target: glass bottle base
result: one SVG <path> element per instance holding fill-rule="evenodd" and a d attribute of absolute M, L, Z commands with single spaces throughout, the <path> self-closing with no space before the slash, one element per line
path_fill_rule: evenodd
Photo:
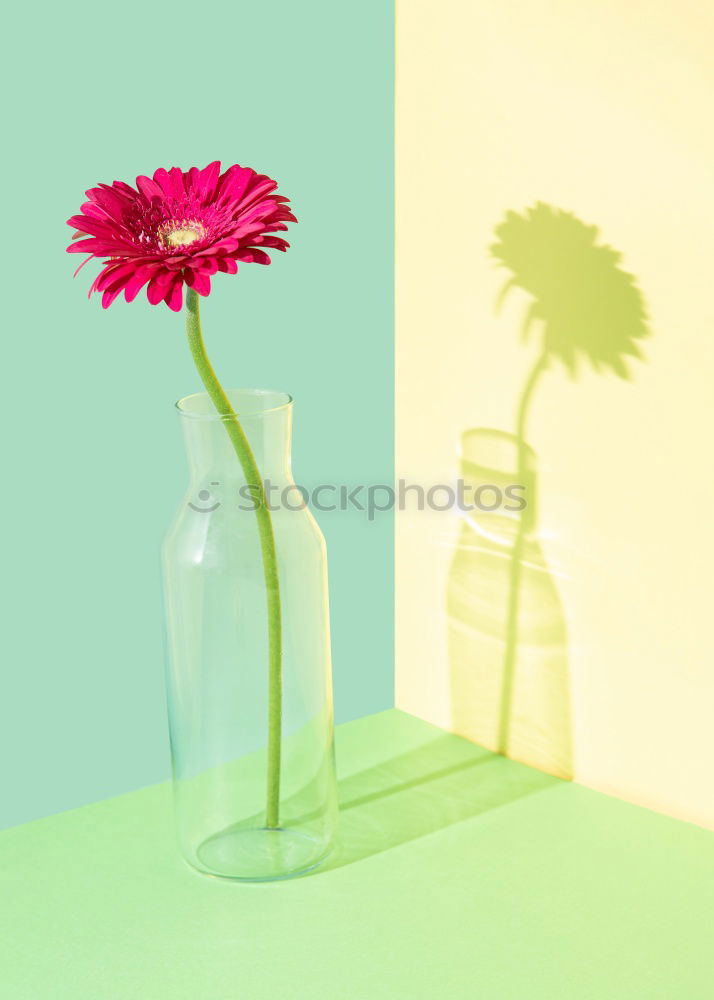
<path fill-rule="evenodd" d="M 322 842 L 303 832 L 286 828 L 229 828 L 210 837 L 201 844 L 196 853 L 197 862 L 194 866 L 202 872 L 213 876 L 242 881 L 270 881 L 295 877 L 308 872 L 322 863 L 329 853 Z"/>

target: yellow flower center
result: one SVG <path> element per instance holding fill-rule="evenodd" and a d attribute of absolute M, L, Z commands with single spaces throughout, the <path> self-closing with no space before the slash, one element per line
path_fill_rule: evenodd
<path fill-rule="evenodd" d="M 188 245 L 203 238 L 206 234 L 206 229 L 198 220 L 192 219 L 187 220 L 169 220 L 162 223 L 158 228 L 158 237 L 166 248 L 175 248 Z"/>

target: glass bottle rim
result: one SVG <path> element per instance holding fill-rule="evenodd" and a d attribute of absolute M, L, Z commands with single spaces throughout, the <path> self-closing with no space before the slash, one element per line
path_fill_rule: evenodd
<path fill-rule="evenodd" d="M 251 418 L 258 418 L 292 407 L 293 397 L 283 390 L 247 388 L 226 388 L 226 393 L 237 416 L 242 419 Z M 207 392 L 197 392 L 182 397 L 174 404 L 179 415 L 192 420 L 207 421 L 222 421 L 227 419 L 217 412 Z"/>

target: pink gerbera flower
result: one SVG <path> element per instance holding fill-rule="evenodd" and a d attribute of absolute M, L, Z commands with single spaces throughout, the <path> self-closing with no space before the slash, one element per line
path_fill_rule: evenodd
<path fill-rule="evenodd" d="M 153 177 L 137 176 L 136 189 L 120 180 L 88 190 L 80 213 L 67 221 L 76 231 L 67 252 L 90 254 L 78 270 L 91 258 L 109 258 L 89 290 L 103 292 L 102 305 L 106 309 L 123 290 L 127 302 L 132 301 L 147 282 L 147 298 L 152 305 L 164 302 L 175 312 L 182 308 L 184 283 L 201 295 L 210 294 L 210 276 L 220 271 L 235 275 L 239 261 L 270 264 L 267 249 L 287 250 L 289 243 L 275 233 L 287 230 L 286 222 L 297 221 L 288 206 L 289 199 L 275 193 L 277 182 L 237 163 L 221 173 L 220 161 L 214 161 L 202 170 L 193 167 L 186 172 L 177 167 L 156 170 Z"/>

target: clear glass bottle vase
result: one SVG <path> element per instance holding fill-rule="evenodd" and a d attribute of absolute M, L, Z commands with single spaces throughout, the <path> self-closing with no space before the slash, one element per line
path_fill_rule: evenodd
<path fill-rule="evenodd" d="M 269 664 L 269 628 L 266 583 L 254 492 L 244 473 L 222 419 L 205 393 L 184 397 L 177 406 L 189 460 L 190 486 L 164 541 L 162 556 L 167 629 L 167 692 L 178 838 L 182 854 L 191 865 L 207 874 L 245 880 L 267 880 L 299 874 L 317 865 L 330 851 L 337 822 L 326 555 L 324 539 L 292 478 L 290 464 L 292 398 L 281 392 L 236 389 L 227 393 L 256 459 L 270 507 L 279 578 L 282 646 L 279 698 Z M 279 733 L 279 760 L 275 752 L 275 732 Z M 278 807 L 268 805 L 271 794 Z"/>

